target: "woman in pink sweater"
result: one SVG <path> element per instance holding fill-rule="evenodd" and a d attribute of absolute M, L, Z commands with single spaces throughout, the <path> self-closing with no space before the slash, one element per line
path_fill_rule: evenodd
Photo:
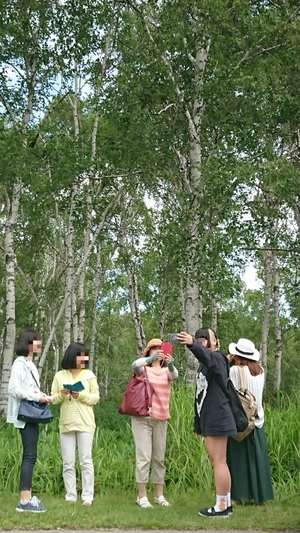
<path fill-rule="evenodd" d="M 132 417 L 132 430 L 135 444 L 136 454 L 136 481 L 138 485 L 138 496 L 136 503 L 143 508 L 151 508 L 152 506 L 148 499 L 146 487 L 149 477 L 150 463 L 152 462 L 151 482 L 155 484 L 155 503 L 165 506 L 170 506 L 170 503 L 164 498 L 163 490 L 165 471 L 164 459 L 165 455 L 167 430 L 167 420 L 170 419 L 169 406 L 171 391 L 171 382 L 178 378 L 178 372 L 173 363 L 173 359 L 171 355 L 165 355 L 161 349 L 162 341 L 159 339 L 151 339 L 143 353 L 144 356 L 134 361 L 132 365 L 133 372 L 138 376 L 145 374 L 145 366 L 147 366 L 147 376 L 149 381 L 153 388 L 152 407 L 150 415 L 146 417 Z"/>

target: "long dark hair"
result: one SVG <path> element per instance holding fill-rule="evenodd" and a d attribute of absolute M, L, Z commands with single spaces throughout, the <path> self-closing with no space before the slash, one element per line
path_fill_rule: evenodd
<path fill-rule="evenodd" d="M 215 339 L 216 349 L 219 349 L 219 340 L 216 332 L 213 328 L 209 327 L 205 327 L 197 330 L 195 334 L 195 339 L 203 338 L 207 340 L 208 344 L 207 343 L 207 348 L 211 349 L 212 347 L 212 335 L 214 335 Z"/>

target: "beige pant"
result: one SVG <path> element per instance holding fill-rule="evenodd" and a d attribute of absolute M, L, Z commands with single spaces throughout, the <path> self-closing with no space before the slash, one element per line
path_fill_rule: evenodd
<path fill-rule="evenodd" d="M 136 451 L 136 483 L 147 483 L 149 476 L 150 464 L 152 459 L 151 482 L 155 484 L 163 484 L 164 482 L 165 471 L 164 460 L 166 447 L 167 425 L 167 421 L 163 421 L 148 417 L 132 417 L 132 429 Z"/>
<path fill-rule="evenodd" d="M 94 470 L 92 456 L 93 433 L 84 432 L 69 432 L 60 434 L 60 439 L 63 463 L 63 476 L 66 492 L 65 500 L 72 501 L 77 501 L 76 476 L 76 447 L 78 447 L 78 452 L 82 478 L 82 492 L 81 496 L 82 500 L 92 502 L 94 495 Z"/>

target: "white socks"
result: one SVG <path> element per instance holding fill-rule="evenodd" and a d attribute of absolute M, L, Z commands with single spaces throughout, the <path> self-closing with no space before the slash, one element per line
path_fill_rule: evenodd
<path fill-rule="evenodd" d="M 216 498 L 216 504 L 214 507 L 215 511 L 218 512 L 224 511 L 227 509 L 228 505 L 228 496 L 227 494 L 225 495 L 217 495 Z"/>

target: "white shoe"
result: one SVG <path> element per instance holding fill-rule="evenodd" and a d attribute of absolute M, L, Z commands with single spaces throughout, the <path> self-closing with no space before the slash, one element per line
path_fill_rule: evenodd
<path fill-rule="evenodd" d="M 155 496 L 155 503 L 163 506 L 171 506 L 171 504 L 165 499 L 163 495 L 162 495 L 157 498 Z"/>
<path fill-rule="evenodd" d="M 136 500 L 136 502 L 140 507 L 145 508 L 153 508 L 153 507 L 149 501 L 146 495 L 145 497 L 139 498 L 139 496 Z"/>

